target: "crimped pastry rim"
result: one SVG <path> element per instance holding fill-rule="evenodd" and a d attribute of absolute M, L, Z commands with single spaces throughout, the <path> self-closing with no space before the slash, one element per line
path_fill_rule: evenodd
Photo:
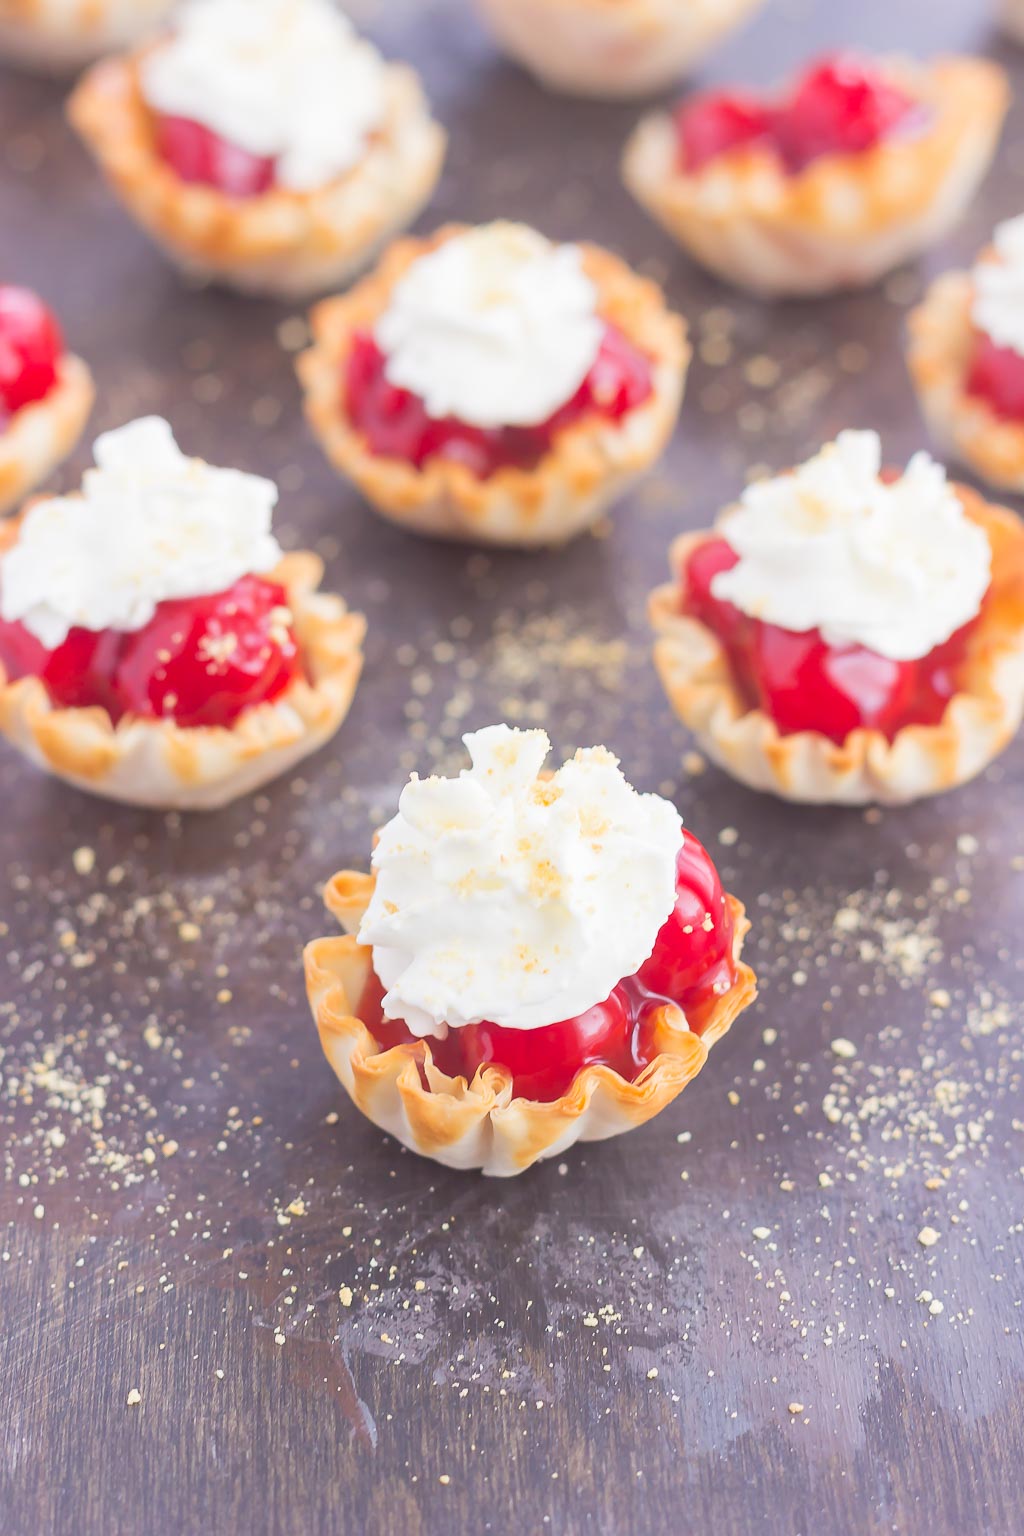
<path fill-rule="evenodd" d="M 998 490 L 1024 493 L 1024 423 L 1000 418 L 983 399 L 968 394 L 965 387 L 974 330 L 971 318 L 973 283 L 971 272 L 953 271 L 941 275 L 929 287 L 921 304 L 908 316 L 907 364 L 922 410 L 934 436 L 950 451 Z"/>
<path fill-rule="evenodd" d="M 671 174 L 664 175 L 663 155 L 651 149 L 672 119 L 665 113 L 648 114 L 628 139 L 623 160 L 624 177 L 633 194 L 671 229 L 694 218 L 703 224 L 727 226 L 735 219 L 748 218 L 765 227 L 853 239 L 874 234 L 891 223 L 908 221 L 935 199 L 955 149 L 966 130 L 986 131 L 1005 114 L 1010 95 L 1005 71 L 990 61 L 963 54 L 933 59 L 926 67 L 893 61 L 890 72 L 933 108 L 932 124 L 916 135 L 893 136 L 856 155 L 822 155 L 796 173 L 785 173 L 770 150 L 743 146 L 719 156 L 695 174 L 680 171 L 673 155 Z M 850 220 L 850 199 L 839 195 L 845 185 L 858 187 L 860 219 Z M 882 180 L 892 177 L 894 195 L 878 198 Z M 712 183 L 717 193 L 713 202 L 705 194 Z M 655 159 L 662 173 L 652 177 Z"/>
<path fill-rule="evenodd" d="M 420 470 L 402 460 L 373 454 L 343 409 L 341 371 L 354 331 L 371 324 L 384 310 L 396 283 L 413 262 L 471 227 L 449 223 L 425 238 L 410 237 L 393 243 L 376 269 L 346 293 L 321 301 L 311 312 L 313 345 L 296 360 L 309 423 L 335 469 L 353 480 L 379 511 L 418 531 L 453 537 L 485 536 L 492 509 L 511 507 L 517 515 L 518 534 L 495 542 L 531 542 L 531 527 L 542 508 L 564 499 L 567 505 L 566 528 L 538 541 L 550 543 L 579 531 L 580 524 L 569 525 L 574 506 L 598 490 L 610 476 L 631 477 L 645 470 L 663 449 L 676 420 L 691 352 L 683 319 L 668 310 L 658 285 L 638 276 L 615 255 L 589 244 L 581 244 L 586 271 L 599 289 L 602 311 L 653 358 L 653 395 L 618 423 L 598 426 L 592 419 L 573 423 L 559 433 L 550 452 L 532 470 L 510 465 L 482 480 L 454 461 L 434 457 Z M 429 509 L 440 504 L 450 508 L 456 527 L 432 527 Z M 643 423 L 653 425 L 654 445 L 648 440 L 629 446 Z"/>
<path fill-rule="evenodd" d="M 359 945 L 354 934 L 373 890 L 374 876 L 343 870 L 327 884 L 324 901 L 348 933 L 310 941 L 304 952 L 307 993 L 324 1052 L 354 1104 L 372 1121 L 421 1154 L 460 1167 L 480 1167 L 483 1172 L 508 1177 L 580 1140 L 601 1139 L 641 1125 L 664 1109 L 702 1069 L 710 1050 L 757 994 L 754 972 L 741 959 L 743 940 L 750 926 L 741 903 L 727 896 L 735 922 L 734 953 L 738 979 L 720 998 L 708 1026 L 699 1036 L 687 1031 L 673 1031 L 674 1053 L 662 1052 L 632 1083 L 605 1065 L 584 1067 L 561 1099 L 543 1103 L 512 1097 L 510 1076 L 503 1067 L 480 1067 L 471 1082 L 446 1076 L 431 1060 L 428 1042 L 408 1043 L 383 1051 L 354 1011 L 370 968 L 370 950 Z M 403 1125 L 399 1127 L 374 1110 L 382 1093 L 401 1101 Z M 473 1147 L 472 1161 L 452 1161 L 452 1150 L 469 1140 Z M 430 1089 L 423 1088 L 417 1065 L 422 1059 Z"/>
<path fill-rule="evenodd" d="M 726 651 L 714 631 L 679 610 L 679 576 L 694 547 L 718 534 L 714 529 L 678 536 L 669 553 L 675 581 L 657 587 L 649 597 L 649 617 L 656 636 L 653 660 L 674 711 L 718 763 L 744 783 L 801 803 L 903 803 L 965 783 L 989 764 L 1013 737 L 1024 713 L 1024 524 L 1011 510 L 988 503 L 968 486 L 954 485 L 968 515 L 984 528 L 993 546 L 993 582 L 969 651 L 971 686 L 954 695 L 937 725 L 906 725 L 890 740 L 878 729 L 858 728 L 839 746 L 817 731 L 782 734 L 764 710 L 749 708 L 735 681 Z"/>
<path fill-rule="evenodd" d="M 216 809 L 277 776 L 333 736 L 349 711 L 363 665 L 364 616 L 349 612 L 340 597 L 318 591 L 324 564 L 312 551 L 286 553 L 267 577 L 284 585 L 310 679 L 299 679 L 275 699 L 247 710 L 230 726 L 181 727 L 174 721 L 124 716 L 115 726 L 106 711 L 99 707 L 62 709 L 53 705 L 41 680 L 31 676 L 9 683 L 0 663 L 0 731 L 41 767 L 80 788 L 102 796 L 153 808 Z M 15 540 L 17 521 L 0 526 L 0 557 Z M 261 761 L 271 770 L 261 775 Z"/>
<path fill-rule="evenodd" d="M 52 473 L 74 448 L 81 436 L 93 406 L 95 389 L 90 369 L 82 359 L 71 353 L 64 353 L 58 361 L 56 382 L 44 397 L 17 410 L 0 436 L 0 513 L 7 513 Z"/>

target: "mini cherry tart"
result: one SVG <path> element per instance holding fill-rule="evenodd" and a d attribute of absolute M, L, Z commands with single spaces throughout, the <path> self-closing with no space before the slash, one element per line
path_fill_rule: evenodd
<path fill-rule="evenodd" d="M 64 352 L 63 340 L 56 320 L 49 308 L 30 290 L 12 285 L 0 285 L 0 428 L 20 409 L 45 398 L 56 385 L 59 364 Z"/>
<path fill-rule="evenodd" d="M 633 1081 L 659 1054 L 654 1027 L 657 1014 L 669 1003 L 681 1009 L 691 1030 L 699 1036 L 708 1023 L 718 1001 L 736 982 L 738 969 L 734 956 L 735 921 L 712 860 L 698 840 L 686 831 L 676 862 L 676 902 L 657 938 L 654 949 L 636 975 L 622 980 L 605 1001 L 566 1021 L 533 1030 L 506 1029 L 487 1022 L 450 1030 L 445 1040 L 428 1040 L 433 1060 L 446 1075 L 471 1081 L 478 1068 L 489 1063 L 506 1068 L 512 1076 L 514 1097 L 543 1102 L 555 1101 L 568 1091 L 580 1070 L 591 1065 L 606 1065 L 627 1081 Z M 372 969 L 356 1012 L 383 1051 L 415 1041 L 404 1022 L 382 1018 L 382 987 Z"/>
<path fill-rule="evenodd" d="M 839 745 L 857 728 L 877 729 L 891 741 L 905 725 L 938 723 L 957 688 L 957 676 L 975 620 L 920 660 L 895 661 L 860 645 L 830 646 L 817 629 L 798 633 L 745 615 L 731 603 L 712 595 L 714 577 L 736 565 L 738 557 L 725 538 L 709 538 L 695 549 L 682 574 L 681 609 L 713 631 L 725 649 L 738 684 L 751 709 L 759 708 L 769 715 L 783 735 L 815 730 Z"/>
<path fill-rule="evenodd" d="M 0 622 L 0 662 L 10 683 L 26 676 L 41 677 L 54 704 L 63 708 L 103 707 L 115 723 L 125 716 L 172 720 L 182 727 L 231 726 L 244 711 L 273 700 L 305 673 L 283 586 L 261 577 L 247 574 L 220 594 L 161 602 L 149 623 L 137 632 L 71 630 L 63 644 L 49 651 L 19 622 Z"/>
<path fill-rule="evenodd" d="M 274 158 L 257 156 L 224 138 L 208 127 L 191 119 L 173 115 L 154 114 L 154 141 L 157 154 L 168 164 L 182 182 L 211 186 L 231 198 L 252 198 L 269 191 L 276 185 L 276 163 Z"/>
<path fill-rule="evenodd" d="M 344 367 L 343 406 L 375 456 L 400 459 L 418 468 L 437 457 L 464 464 L 476 477 L 484 480 L 503 467 L 533 468 L 550 449 L 559 431 L 589 416 L 616 422 L 650 398 L 653 390 L 651 361 L 613 325 L 608 324 L 597 357 L 574 396 L 545 421 L 535 426 L 483 429 L 449 417 L 441 419 L 430 417 L 420 396 L 390 384 L 386 375 L 387 360 L 370 331 L 356 331 Z"/>
<path fill-rule="evenodd" d="M 676 118 L 681 169 L 695 175 L 716 159 L 741 147 L 758 146 L 775 153 L 789 174 L 798 174 L 814 161 L 829 155 L 855 155 L 868 151 L 896 131 L 905 132 L 919 125 L 923 114 L 919 104 L 872 63 L 853 54 L 843 53 L 824 58 L 809 68 L 781 99 L 772 100 L 744 92 L 720 92 L 699 97 L 680 106 Z"/>

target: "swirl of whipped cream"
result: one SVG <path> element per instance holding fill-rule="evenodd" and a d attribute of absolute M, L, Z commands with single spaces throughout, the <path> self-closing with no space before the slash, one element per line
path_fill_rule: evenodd
<path fill-rule="evenodd" d="M 413 1034 L 445 1037 L 448 1029 L 486 1020 L 508 1028 L 537 1029 L 572 1017 L 607 998 L 619 980 L 634 974 L 649 956 L 675 901 L 675 862 L 683 832 L 674 806 L 654 794 L 638 794 L 625 780 L 614 757 L 602 746 L 580 752 L 548 780 L 537 778 L 551 745 L 542 730 L 519 731 L 499 724 L 464 736 L 473 764 L 456 778 L 412 779 L 402 792 L 398 814 L 383 830 L 373 856 L 376 886 L 359 932 L 359 942 L 373 947 L 373 966 L 385 989 L 384 1016 L 404 1020 Z"/>
<path fill-rule="evenodd" d="M 902 477 L 889 485 L 880 481 L 881 445 L 875 432 L 846 431 L 794 472 L 749 485 L 738 505 L 720 518 L 719 530 L 740 557 L 737 565 L 712 580 L 713 596 L 730 601 L 748 615 L 797 633 L 817 629 L 832 646 L 859 644 L 892 660 L 913 660 L 925 656 L 978 614 L 990 580 L 991 550 L 984 530 L 969 520 L 942 467 L 921 451 L 913 457 Z"/>
<path fill-rule="evenodd" d="M 267 572 L 281 559 L 281 551 L 269 528 L 278 490 L 271 481 L 236 470 L 216 468 L 181 454 L 166 420 L 150 416 L 98 437 L 93 449 L 97 467 L 86 472 L 80 496 L 50 498 L 36 503 L 23 518 L 18 538 L 0 564 L 0 618 L 21 622 L 49 650 L 63 643 L 71 629 L 134 631 L 147 625 L 162 600 L 210 595 L 223 591 L 244 575 Z"/>
<path fill-rule="evenodd" d="M 577 246 L 553 244 L 527 226 L 497 221 L 454 237 L 416 261 L 396 285 L 387 309 L 376 324 L 375 338 L 385 356 L 388 381 L 421 397 L 428 415 L 436 419 L 450 416 L 475 427 L 535 426 L 545 421 L 576 393 L 597 357 L 605 327 L 597 313 L 598 290 L 583 269 L 581 253 Z"/>
<path fill-rule="evenodd" d="M 1024 215 L 1002 222 L 995 230 L 993 239 L 994 251 L 976 263 L 972 273 L 973 291 L 972 318 L 974 325 L 1000 347 L 1008 347 L 1024 357 Z"/>
<path fill-rule="evenodd" d="M 374 47 L 357 36 L 348 19 L 327 0 L 187 0 L 175 14 L 173 35 L 144 58 L 139 75 L 143 97 L 155 112 L 195 120 L 234 145 L 260 157 L 275 158 L 277 183 L 295 191 L 315 190 L 348 170 L 362 157 L 367 137 L 380 123 L 385 113 L 385 65 Z"/>

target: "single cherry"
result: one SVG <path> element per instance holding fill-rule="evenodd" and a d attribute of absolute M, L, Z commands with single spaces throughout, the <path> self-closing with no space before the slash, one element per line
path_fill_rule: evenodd
<path fill-rule="evenodd" d="M 739 561 L 738 553 L 722 538 L 708 538 L 697 545 L 689 557 L 683 576 L 683 598 L 686 611 L 715 632 L 728 645 L 750 625 L 747 617 L 729 601 L 715 596 L 712 590 L 715 577 L 733 568 Z"/>
<path fill-rule="evenodd" d="M 636 1069 L 629 1050 L 634 1021 L 624 991 L 617 987 L 607 1000 L 566 1021 L 535 1030 L 507 1029 L 486 1022 L 449 1033 L 460 1035 L 465 1076 L 470 1080 L 478 1067 L 491 1061 L 502 1065 L 512 1073 L 515 1096 L 548 1102 L 566 1093 L 581 1068 L 594 1063 L 604 1063 L 629 1078 Z"/>
<path fill-rule="evenodd" d="M 977 339 L 966 379 L 966 389 L 968 394 L 982 398 L 996 415 L 1008 420 L 1019 421 L 1024 420 L 1024 357 L 1012 348 L 997 346 L 988 336 L 981 334 Z"/>
<path fill-rule="evenodd" d="M 243 711 L 275 697 L 301 674 L 301 661 L 283 587 L 252 575 L 242 578 L 226 591 L 215 596 L 163 602 L 147 627 L 126 637 L 114 682 L 124 710 L 144 717 L 173 718 L 180 726 L 230 725 Z"/>
<path fill-rule="evenodd" d="M 55 385 L 59 361 L 63 353 L 63 341 L 57 321 L 51 311 L 30 289 L 0 284 L 0 411 L 10 415 L 25 406 L 45 397 Z"/>
<path fill-rule="evenodd" d="M 913 701 L 917 680 L 918 663 L 888 659 L 862 646 L 829 647 L 816 630 L 798 634 L 768 623 L 755 625 L 752 670 L 764 707 L 783 734 L 814 729 L 840 744 L 857 727 L 875 728 L 888 735 L 895 733 Z"/>
<path fill-rule="evenodd" d="M 816 159 L 828 155 L 855 155 L 873 148 L 907 117 L 914 107 L 913 100 L 866 61 L 848 52 L 825 58 L 807 72 L 775 119 L 774 132 L 776 142 L 788 168 L 796 173 Z"/>
<path fill-rule="evenodd" d="M 714 159 L 747 144 L 762 143 L 774 149 L 789 173 L 797 173 L 824 155 L 855 155 L 869 150 L 912 117 L 917 109 L 916 102 L 870 63 L 853 53 L 841 53 L 824 58 L 808 69 L 780 101 L 769 101 L 749 93 L 725 92 L 703 96 L 681 106 L 675 118 L 682 170 L 696 174 Z"/>
<path fill-rule="evenodd" d="M 638 972 L 637 979 L 649 991 L 685 1007 L 687 996 L 725 956 L 732 956 L 733 924 L 716 868 L 705 848 L 690 832 L 684 831 L 682 845 L 676 859 L 676 901 L 672 912 L 660 931 L 651 955 Z"/>
<path fill-rule="evenodd" d="M 96 632 L 74 627 L 62 644 L 50 651 L 19 621 L 0 621 L 0 662 L 9 681 L 36 675 L 43 681 L 54 704 L 65 709 L 99 705 L 110 710 L 116 719 L 120 713 L 113 687 L 112 679 L 123 637 L 113 632 Z"/>
<path fill-rule="evenodd" d="M 275 181 L 275 158 L 255 155 L 223 138 L 201 123 L 175 115 L 158 115 L 155 119 L 156 150 L 158 154 L 184 182 L 208 185 L 230 197 L 243 199 L 257 196 L 271 190 Z"/>
<path fill-rule="evenodd" d="M 752 94 L 736 92 L 703 95 L 680 106 L 676 115 L 676 125 L 679 138 L 682 167 L 686 172 L 697 173 L 717 157 L 743 146 L 765 139 L 771 134 L 772 112 Z"/>

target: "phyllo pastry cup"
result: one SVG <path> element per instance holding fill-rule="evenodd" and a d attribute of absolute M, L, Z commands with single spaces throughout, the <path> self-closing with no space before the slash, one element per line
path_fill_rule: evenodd
<path fill-rule="evenodd" d="M 808 296 L 868 285 L 934 244 L 958 221 L 990 166 L 1010 97 L 1004 71 L 984 59 L 950 56 L 924 66 L 893 62 L 886 75 L 928 113 L 919 130 L 892 134 L 864 152 L 822 155 L 790 173 L 772 150 L 756 143 L 733 148 L 692 173 L 681 167 L 676 126 L 669 113 L 655 113 L 641 122 L 628 143 L 622 167 L 626 184 L 635 197 L 689 254 L 721 279 L 765 297 Z"/>
<path fill-rule="evenodd" d="M 126 804 L 162 809 L 213 810 L 240 798 L 291 769 L 335 735 L 349 710 L 362 667 L 363 617 L 349 612 L 341 598 L 318 591 L 323 562 L 311 551 L 286 554 L 268 577 L 284 587 L 307 673 L 274 699 L 245 710 L 231 726 L 180 726 L 174 720 L 125 715 L 115 725 L 105 708 L 56 708 L 38 676 L 9 681 L 0 663 L 0 731 L 36 765 L 77 788 Z M 17 536 L 17 523 L 13 521 L 0 529 L 0 558 Z"/>
<path fill-rule="evenodd" d="M 356 335 L 373 329 L 397 283 L 419 257 L 466 231 L 466 226 L 449 225 L 425 239 L 408 238 L 393 245 L 376 270 L 346 294 L 323 301 L 312 312 L 313 345 L 298 361 L 307 417 L 326 454 L 340 474 L 353 482 L 379 513 L 411 531 L 431 536 L 506 546 L 543 546 L 564 543 L 592 525 L 660 456 L 673 432 L 682 400 L 690 350 L 683 320 L 668 310 L 658 285 L 637 275 L 615 255 L 591 245 L 582 246 L 584 270 L 598 290 L 600 313 L 651 359 L 652 394 L 618 421 L 587 415 L 559 430 L 549 450 L 534 467 L 504 466 L 484 479 L 456 460 L 438 455 L 419 468 L 406 460 L 375 454 L 346 411 L 343 384 L 345 368 Z"/>
<path fill-rule="evenodd" d="M 740 959 L 743 938 L 749 927 L 740 902 L 728 897 L 734 923 L 735 981 L 718 999 L 712 1017 L 699 1036 L 679 1024 L 679 1009 L 664 1008 L 658 1024 L 661 1053 L 631 1082 L 605 1064 L 582 1067 L 566 1094 L 549 1103 L 514 1097 L 509 1069 L 491 1063 L 478 1068 L 471 1081 L 449 1077 L 434 1064 L 429 1039 L 382 1049 L 356 1011 L 371 971 L 371 952 L 354 938 L 373 891 L 373 877 L 349 871 L 336 875 L 325 890 L 325 903 L 346 931 L 344 935 L 313 940 L 304 951 L 308 998 L 327 1059 L 352 1100 L 366 1117 L 412 1150 L 448 1166 L 503 1177 L 517 1175 L 535 1163 L 560 1154 L 577 1142 L 606 1139 L 644 1124 L 671 1103 L 703 1067 L 710 1050 L 757 994 L 754 974 Z"/>
<path fill-rule="evenodd" d="M 1000 416 L 982 396 L 968 392 L 967 383 L 977 336 L 972 319 L 973 281 L 969 271 L 946 272 L 931 284 L 921 304 L 909 316 L 907 359 L 909 371 L 930 433 L 946 453 L 969 467 L 995 489 L 1018 494 L 1024 493 L 1024 421 Z"/>
<path fill-rule="evenodd" d="M 479 7 L 503 48 L 545 85 L 556 91 L 599 98 L 627 98 L 657 91 L 697 65 L 723 39 L 759 9 L 763 0 L 602 0 L 479 0 Z"/>
<path fill-rule="evenodd" d="M 72 354 L 64 354 L 58 363 L 56 383 L 43 398 L 21 407 L 12 415 L 0 435 L 0 513 L 8 512 L 21 503 L 26 495 L 47 479 L 72 451 L 80 438 L 92 408 L 95 392 L 90 370 L 82 360 Z"/>
<path fill-rule="evenodd" d="M 656 636 L 654 661 L 671 706 L 709 756 L 742 784 L 797 802 L 857 805 L 868 803 L 900 804 L 953 788 L 977 776 L 1011 742 L 1024 716 L 1024 526 L 1010 510 L 989 504 L 967 486 L 955 487 L 969 518 L 984 529 L 992 550 L 992 582 L 971 632 L 959 673 L 960 685 L 937 724 L 908 724 L 890 739 L 878 729 L 856 728 L 840 745 L 815 730 L 782 734 L 765 710 L 749 706 L 722 642 L 712 630 L 680 609 L 680 580 L 692 553 L 711 533 L 684 534 L 673 543 L 670 559 L 676 579 L 652 592 L 648 609 Z"/>
<path fill-rule="evenodd" d="M 306 298 L 349 281 L 397 233 L 413 221 L 433 193 L 444 158 L 447 135 L 432 118 L 416 72 L 398 63 L 387 66 L 387 110 L 380 128 L 368 138 L 364 155 L 350 170 L 316 189 L 301 192 L 280 185 L 253 197 L 235 198 L 210 185 L 183 181 L 156 152 L 151 115 L 141 92 L 139 75 L 142 52 L 104 60 L 81 80 L 68 102 L 69 117 L 128 210 L 185 273 L 200 280 L 221 282 L 238 290 L 286 299 Z"/>
<path fill-rule="evenodd" d="M 170 12 L 174 0 L 0 0 L 0 58 L 21 67 L 41 73 L 58 75 L 73 73 L 91 61 L 136 42 Z"/>

